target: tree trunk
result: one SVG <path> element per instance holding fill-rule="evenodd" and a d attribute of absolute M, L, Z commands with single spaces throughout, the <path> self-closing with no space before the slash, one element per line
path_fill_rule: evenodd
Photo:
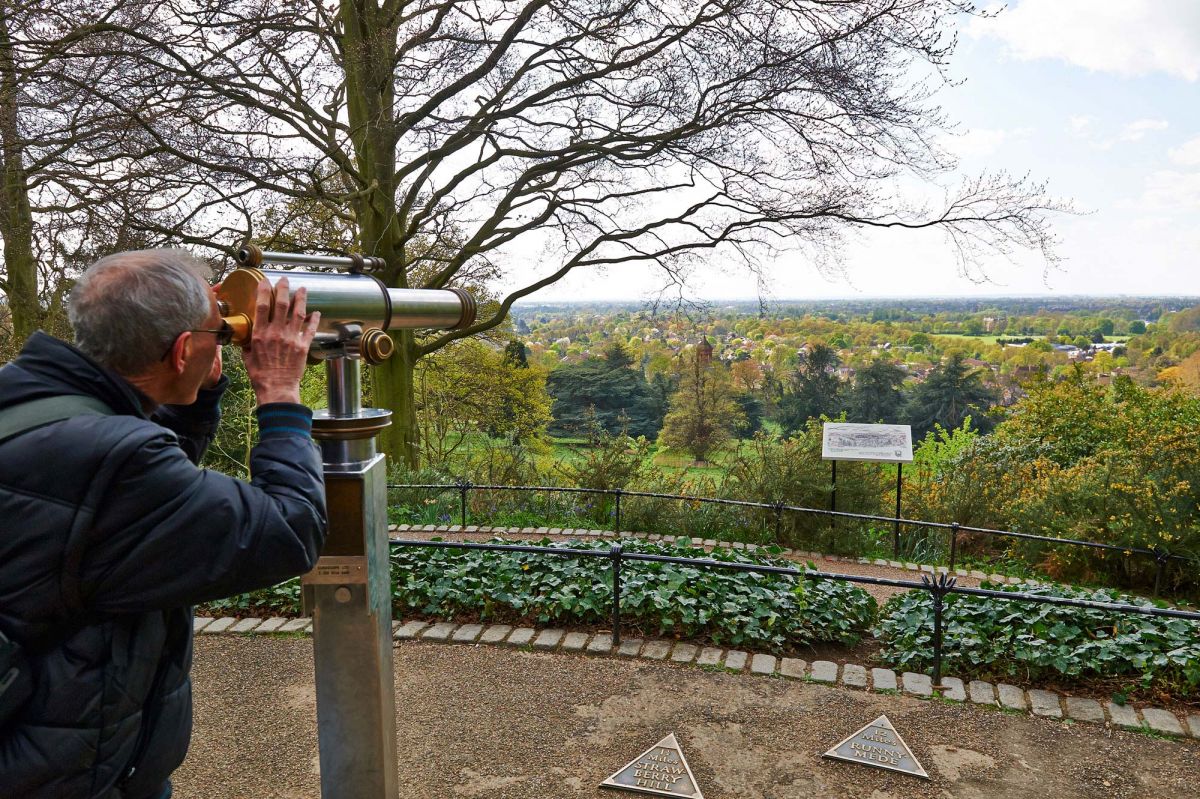
<path fill-rule="evenodd" d="M 377 405 L 393 410 L 392 424 L 380 436 L 381 449 L 395 463 L 402 463 L 410 470 L 418 469 L 420 449 L 414 390 L 415 364 L 415 337 L 413 331 L 396 331 L 391 335 L 396 343 L 396 354 L 375 370 L 375 382 Z"/>
<path fill-rule="evenodd" d="M 41 315 L 38 300 L 37 266 L 32 247 L 33 222 L 28 193 L 28 182 L 23 160 L 23 148 L 18 125 L 18 79 L 8 27 L 9 22 L 4 9 L 0 7 L 0 145 L 2 149 L 3 186 L 0 192 L 0 233 L 4 240 L 4 264 L 6 275 L 3 284 L 7 294 L 16 342 L 18 346 L 39 327 Z"/>
<path fill-rule="evenodd" d="M 398 31 L 393 14 L 386 13 L 370 0 L 355 0 L 341 3 L 339 13 L 343 29 L 342 45 L 349 121 L 357 165 L 363 185 L 355 207 L 363 253 L 383 258 L 388 267 L 380 277 L 389 287 L 406 288 L 408 284 L 404 254 L 396 245 L 402 223 L 396 209 L 396 140 L 392 58 L 395 53 Z M 393 332 L 397 353 L 376 371 L 376 404 L 393 411 L 392 425 L 380 435 L 381 450 L 394 462 L 415 470 L 419 462 L 419 435 L 415 410 L 414 367 L 417 359 L 414 335 L 411 331 Z"/>

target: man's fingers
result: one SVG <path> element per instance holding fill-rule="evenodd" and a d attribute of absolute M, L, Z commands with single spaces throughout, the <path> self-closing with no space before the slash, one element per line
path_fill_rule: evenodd
<path fill-rule="evenodd" d="M 288 281 L 285 276 L 277 282 L 274 288 L 274 302 L 273 319 L 285 323 L 288 319 L 288 314 L 290 302 L 288 288 Z"/>
<path fill-rule="evenodd" d="M 291 314 L 290 319 L 295 321 L 298 326 L 302 326 L 306 315 L 306 302 L 307 292 L 305 287 L 300 287 L 295 293 L 292 299 Z"/>
<path fill-rule="evenodd" d="M 302 335 L 305 342 L 311 343 L 318 329 L 321 316 L 320 311 L 314 311 L 306 317 Z"/>
<path fill-rule="evenodd" d="M 254 325 L 255 329 L 259 329 L 269 323 L 273 299 L 272 288 L 266 280 L 263 280 L 258 283 L 256 290 L 256 300 Z"/>

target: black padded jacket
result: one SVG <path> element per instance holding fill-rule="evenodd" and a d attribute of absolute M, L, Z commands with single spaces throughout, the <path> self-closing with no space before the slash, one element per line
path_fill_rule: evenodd
<path fill-rule="evenodd" d="M 270 585 L 311 569 L 324 542 L 326 521 L 320 457 L 309 433 L 312 414 L 303 406 L 280 404 L 260 407 L 260 440 L 251 453 L 250 484 L 196 466 L 216 431 L 225 379 L 190 406 L 163 406 L 147 417 L 137 390 L 69 345 L 40 332 L 33 335 L 19 356 L 0 370 L 0 409 L 49 395 L 80 394 L 99 398 L 115 412 L 112 416 L 84 415 L 46 425 L 0 443 L 0 629 L 31 650 L 34 695 L 0 732 L 0 799 L 156 799 L 167 790 L 169 776 L 186 755 L 191 729 L 192 604 Z"/>

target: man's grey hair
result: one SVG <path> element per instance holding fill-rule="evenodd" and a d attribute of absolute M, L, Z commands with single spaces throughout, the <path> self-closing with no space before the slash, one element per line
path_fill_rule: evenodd
<path fill-rule="evenodd" d="M 140 375 L 162 358 L 181 332 L 202 327 L 211 312 L 207 265 L 185 252 L 175 249 L 152 249 L 119 253 L 102 258 L 86 270 L 71 292 L 68 313 L 78 348 L 98 363 L 123 375 Z"/>

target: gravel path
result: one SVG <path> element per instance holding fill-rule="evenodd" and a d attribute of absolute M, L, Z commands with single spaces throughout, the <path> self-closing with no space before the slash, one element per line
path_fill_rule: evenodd
<path fill-rule="evenodd" d="M 396 650 L 401 799 L 476 797 L 495 799 L 619 798 L 628 795 L 598 789 L 600 781 L 671 731 L 677 734 L 706 799 L 831 797 L 835 799 L 913 799 L 932 796 L 959 799 L 1050 797 L 1117 799 L 1193 796 L 1200 772 L 1200 741 L 1175 742 L 1088 725 L 1071 725 L 975 707 L 658 663 L 518 651 L 503 648 L 404 642 Z M 311 642 L 305 639 L 201 636 L 195 649 L 196 721 L 192 752 L 176 776 L 176 796 L 218 799 L 319 797 Z M 825 750 L 880 714 L 886 712 L 933 778 L 931 782 L 819 757 Z"/>

